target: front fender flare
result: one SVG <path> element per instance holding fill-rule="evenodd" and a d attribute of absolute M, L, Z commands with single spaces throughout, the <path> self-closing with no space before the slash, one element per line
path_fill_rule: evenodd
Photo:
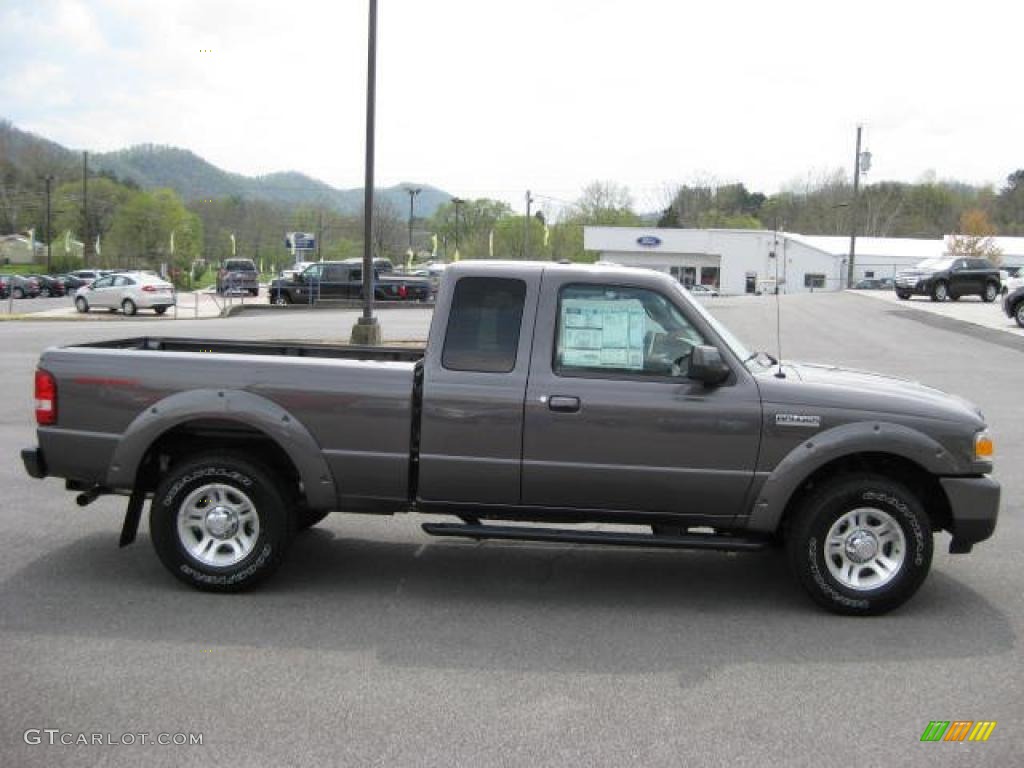
<path fill-rule="evenodd" d="M 226 389 L 198 389 L 173 394 L 148 407 L 133 420 L 123 435 L 113 455 L 106 482 L 110 488 L 133 488 L 142 458 L 157 439 L 171 429 L 189 421 L 200 419 L 214 419 L 236 421 L 258 430 L 274 441 L 290 458 L 298 470 L 309 506 L 318 509 L 334 509 L 338 501 L 334 480 L 320 447 L 305 426 L 278 405 L 264 397 L 246 391 Z"/>
<path fill-rule="evenodd" d="M 895 455 L 913 462 L 936 475 L 958 474 L 957 460 L 944 447 L 927 435 L 903 425 L 881 421 L 846 423 L 815 435 L 799 445 L 783 458 L 761 486 L 754 500 L 747 526 L 750 530 L 762 532 L 776 532 L 790 498 L 812 473 L 833 460 L 860 453 L 881 453 Z"/>

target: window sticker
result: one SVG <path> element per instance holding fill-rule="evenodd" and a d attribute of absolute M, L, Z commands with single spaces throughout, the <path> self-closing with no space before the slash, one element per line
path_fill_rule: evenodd
<path fill-rule="evenodd" d="M 563 299 L 560 346 L 562 365 L 584 368 L 611 368 L 642 371 L 644 367 L 644 336 L 646 325 L 646 314 L 641 302 L 635 299 L 613 300 Z"/>

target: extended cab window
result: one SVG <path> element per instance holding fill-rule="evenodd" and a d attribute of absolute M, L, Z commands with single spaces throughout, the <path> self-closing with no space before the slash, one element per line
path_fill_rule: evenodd
<path fill-rule="evenodd" d="M 447 327 L 442 357 L 442 366 L 448 370 L 507 373 L 515 368 L 526 290 L 525 282 L 519 279 L 464 277 L 456 284 Z"/>
<path fill-rule="evenodd" d="M 554 367 L 558 375 L 624 375 L 648 377 L 685 377 L 693 347 L 705 344 L 704 339 L 673 303 L 660 294 L 647 289 L 608 285 L 580 285 L 567 285 L 560 291 Z"/>

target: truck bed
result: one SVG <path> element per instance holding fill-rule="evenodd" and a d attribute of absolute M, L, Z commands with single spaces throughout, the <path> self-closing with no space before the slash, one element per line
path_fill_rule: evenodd
<path fill-rule="evenodd" d="M 426 347 L 381 347 L 277 341 L 220 340 L 168 337 L 154 337 L 145 336 L 81 344 L 72 346 L 106 349 L 166 352 L 190 352 L 244 355 L 269 355 L 293 357 L 307 357 L 370 361 L 417 362 L 423 358 Z"/>

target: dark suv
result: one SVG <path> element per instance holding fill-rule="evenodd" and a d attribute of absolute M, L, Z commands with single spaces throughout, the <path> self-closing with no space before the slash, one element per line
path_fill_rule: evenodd
<path fill-rule="evenodd" d="M 233 258 L 225 261 L 222 267 L 217 273 L 216 290 L 218 294 L 245 292 L 255 296 L 259 294 L 259 286 L 258 273 L 254 263 L 251 259 Z"/>
<path fill-rule="evenodd" d="M 897 296 L 905 301 L 912 295 L 927 295 L 934 301 L 956 300 L 966 295 L 978 295 L 986 302 L 994 302 L 1000 293 L 1001 281 L 999 270 L 984 258 L 946 257 L 925 260 L 912 270 L 901 271 L 896 277 L 895 286 Z"/>
<path fill-rule="evenodd" d="M 280 278 L 271 282 L 268 291 L 268 300 L 274 304 L 311 303 L 322 300 L 358 300 L 362 295 L 362 262 L 353 260 L 341 262 L 318 262 L 291 278 Z M 431 287 L 429 280 L 399 276 L 383 275 L 374 271 L 374 298 L 380 301 L 426 301 L 431 297 Z"/>
<path fill-rule="evenodd" d="M 1021 328 L 1024 328 L 1024 285 L 1009 293 L 1003 300 L 1003 308 L 1006 315 L 1014 319 Z"/>

